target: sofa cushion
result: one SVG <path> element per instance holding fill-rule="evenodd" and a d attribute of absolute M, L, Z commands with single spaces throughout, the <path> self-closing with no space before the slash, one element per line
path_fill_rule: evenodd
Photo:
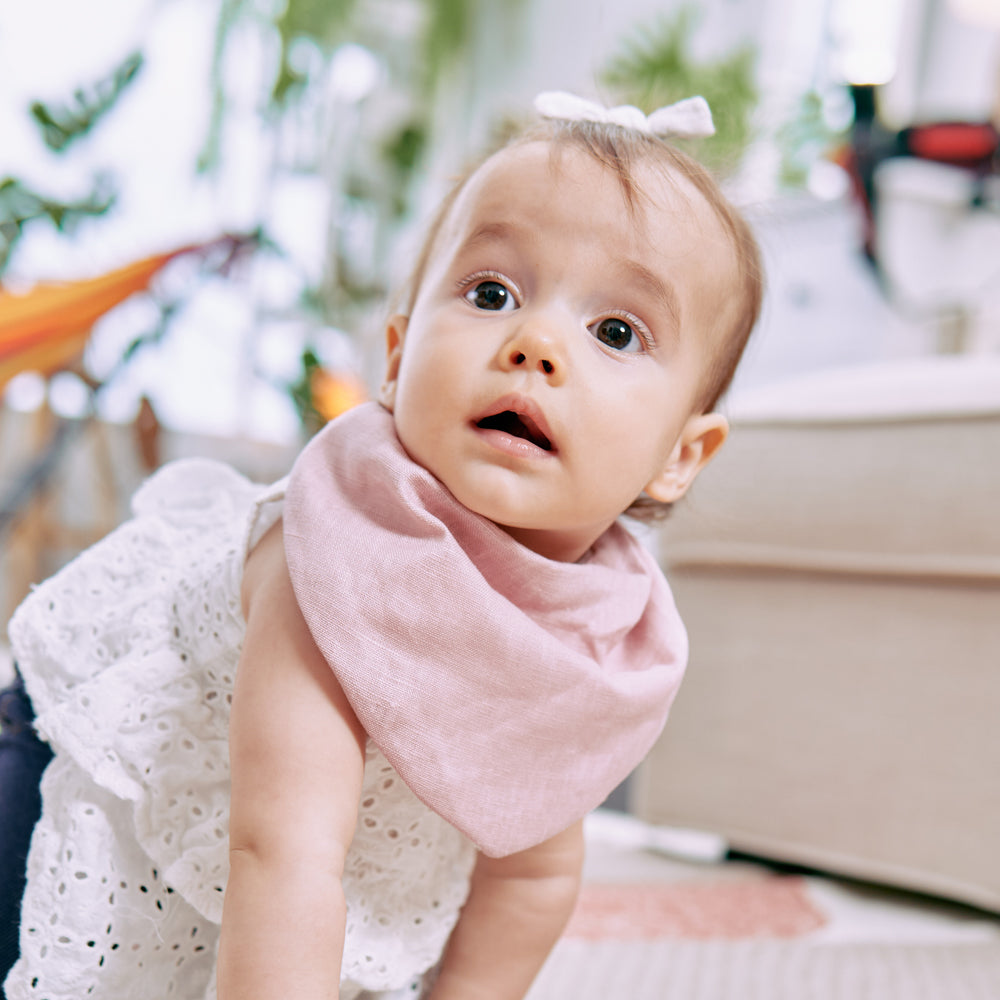
<path fill-rule="evenodd" d="M 943 356 L 811 374 L 741 394 L 728 409 L 734 430 L 718 461 L 703 471 L 682 510 L 666 522 L 664 559 L 672 566 L 695 564 L 1000 579 L 1000 357 Z"/>

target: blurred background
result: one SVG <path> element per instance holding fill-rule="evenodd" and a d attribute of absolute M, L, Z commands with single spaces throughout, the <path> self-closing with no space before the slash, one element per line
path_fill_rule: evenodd
<path fill-rule="evenodd" d="M 652 108 L 693 93 L 704 93 L 715 110 L 720 135 L 694 149 L 715 168 L 756 226 L 768 258 L 768 294 L 763 321 L 735 390 L 802 372 L 888 357 L 994 352 L 1000 343 L 996 127 L 1000 102 L 1000 5 L 994 0 L 626 0 L 496 0 L 92 0 L 40 0 L 0 9 L 0 550 L 2 608 L 8 613 L 27 587 L 119 520 L 137 481 L 164 459 L 195 452 L 220 455 L 260 479 L 280 474 L 307 435 L 378 382 L 386 301 L 405 274 L 417 234 L 452 172 L 529 114 L 532 97 L 542 89 L 568 89 L 599 100 Z"/>
<path fill-rule="evenodd" d="M 711 102 L 719 134 L 694 146 L 748 216 L 763 246 L 768 278 L 763 317 L 728 400 L 733 438 L 655 537 L 692 639 L 692 667 L 663 739 L 614 801 L 647 822 L 707 830 L 735 851 L 927 893 L 1000 913 L 999 783 L 1000 520 L 1000 0 L 329 0 L 37 0 L 0 5 L 0 623 L 32 586 L 123 520 L 134 488 L 163 461 L 198 454 L 223 459 L 259 482 L 283 476 L 303 442 L 328 419 L 371 394 L 380 381 L 383 324 L 428 216 L 455 171 L 529 117 L 534 94 L 552 88 L 649 110 L 699 92 Z M 983 939 L 982 991 L 961 992 L 952 970 L 972 968 L 965 939 L 938 992 L 914 986 L 869 995 L 995 998 L 1000 945 L 994 920 Z M 765 961 L 761 989 L 727 995 L 801 998 L 820 980 L 778 991 Z M 0 681 L 10 671 L 0 631 Z M 911 969 L 908 950 L 891 968 Z"/>

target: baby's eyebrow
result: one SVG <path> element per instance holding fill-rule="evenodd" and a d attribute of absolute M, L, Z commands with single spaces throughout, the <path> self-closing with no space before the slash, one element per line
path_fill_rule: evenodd
<path fill-rule="evenodd" d="M 537 239 L 537 233 L 528 227 L 508 222 L 499 221 L 495 222 L 485 222 L 475 228 L 460 246 L 460 253 L 485 245 L 520 240 L 528 240 Z"/>
<path fill-rule="evenodd" d="M 614 262 L 620 273 L 624 274 L 626 281 L 640 287 L 643 292 L 657 300 L 673 319 L 675 331 L 681 330 L 681 311 L 679 298 L 673 285 L 639 261 L 627 258 L 619 258 Z"/>

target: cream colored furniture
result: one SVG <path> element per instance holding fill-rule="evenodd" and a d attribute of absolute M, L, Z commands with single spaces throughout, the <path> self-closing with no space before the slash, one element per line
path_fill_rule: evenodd
<path fill-rule="evenodd" d="M 720 832 L 737 849 L 842 874 L 917 889 L 1000 911 L 1000 357 L 942 357 L 814 375 L 758 391 L 733 406 L 733 437 L 663 528 L 663 560 L 691 636 L 690 670 L 663 736 L 635 778 L 632 806 L 643 820 Z"/>

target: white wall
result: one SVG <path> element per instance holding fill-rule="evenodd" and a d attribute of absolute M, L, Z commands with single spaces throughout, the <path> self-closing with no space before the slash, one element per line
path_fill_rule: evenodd
<path fill-rule="evenodd" d="M 882 115 L 894 126 L 937 120 L 985 120 L 1000 109 L 1000 0 L 976 0 L 982 6 L 993 4 L 992 19 L 977 23 L 964 14 L 969 0 L 952 3 L 948 0 L 908 0 L 900 42 L 899 65 L 896 77 L 883 89 Z"/>

